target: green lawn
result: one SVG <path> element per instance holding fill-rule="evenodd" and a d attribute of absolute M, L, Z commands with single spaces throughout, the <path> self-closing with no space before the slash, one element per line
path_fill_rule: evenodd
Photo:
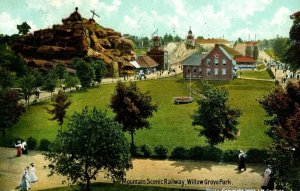
<path fill-rule="evenodd" d="M 246 71 L 242 71 L 242 79 L 243 77 L 246 78 L 250 78 L 265 79 L 272 79 L 269 74 L 266 70 L 260 71 L 244 70 Z M 238 75 L 240 76 L 241 71 L 238 71 Z"/>
<path fill-rule="evenodd" d="M 117 184 L 101 183 L 94 183 L 96 184 L 92 184 L 91 190 L 94 191 L 128 191 L 126 190 L 135 191 L 183 191 L 181 190 L 188 191 L 193 191 L 195 190 L 187 189 L 168 188 L 150 186 L 146 186 L 128 185 Z M 64 187 L 49 189 L 43 190 L 46 191 L 79 191 L 81 187 L 77 186 L 73 186 L 75 187 Z"/>
<path fill-rule="evenodd" d="M 197 106 L 196 102 L 176 106 L 173 102 L 173 96 L 189 95 L 187 85 L 190 81 L 179 80 L 175 78 L 169 78 L 167 79 L 143 81 L 138 82 L 138 86 L 144 91 L 149 90 L 152 96 L 153 100 L 158 106 L 158 111 L 150 121 L 153 128 L 138 131 L 135 135 L 135 143 L 139 146 L 143 144 L 147 144 L 153 147 L 159 144 L 166 146 L 170 151 L 177 146 L 183 146 L 187 148 L 198 145 L 205 145 L 205 137 L 198 137 L 198 133 L 192 125 L 191 115 L 192 115 Z M 219 147 L 225 149 L 242 149 L 246 150 L 250 148 L 264 148 L 270 141 L 268 137 L 264 134 L 266 127 L 264 124 L 265 114 L 263 110 L 258 104 L 257 99 L 263 96 L 273 86 L 274 82 L 267 82 L 237 79 L 230 82 L 212 82 L 217 86 L 229 88 L 230 104 L 241 109 L 243 115 L 240 119 L 240 123 L 239 127 L 241 134 L 236 141 L 227 141 Z M 32 136 L 39 140 L 45 138 L 53 141 L 59 129 L 57 122 L 48 120 L 51 116 L 45 111 L 44 107 L 48 106 L 48 103 L 41 103 L 36 105 L 31 106 L 29 111 L 24 114 L 17 125 L 7 131 L 8 135 L 25 138 Z M 85 106 L 106 109 L 109 115 L 114 116 L 111 110 L 108 106 L 115 84 L 111 85 L 102 85 L 98 88 L 90 89 L 86 92 L 73 93 L 71 98 L 72 103 L 66 115 L 71 116 L 74 111 L 80 112 Z M 67 118 L 62 128 L 66 129 L 68 120 Z M 196 86 L 199 81 L 193 82 Z"/>

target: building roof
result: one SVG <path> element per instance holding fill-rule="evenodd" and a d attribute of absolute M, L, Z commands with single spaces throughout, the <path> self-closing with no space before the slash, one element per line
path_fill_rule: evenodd
<path fill-rule="evenodd" d="M 191 56 L 186 59 L 182 62 L 182 65 L 200 65 L 201 61 L 203 57 L 203 55 L 199 54 L 192 54 Z"/>
<path fill-rule="evenodd" d="M 239 43 L 234 47 L 234 51 L 235 50 L 242 54 L 243 55 L 245 55 L 246 44 L 244 43 Z"/>
<path fill-rule="evenodd" d="M 136 60 L 136 61 L 141 68 L 150 68 L 158 66 L 158 65 L 151 57 L 147 56 L 139 56 Z"/>
<path fill-rule="evenodd" d="M 254 63 L 257 61 L 252 58 L 247 56 L 241 56 L 239 57 L 234 58 L 236 62 L 241 63 Z"/>
<path fill-rule="evenodd" d="M 220 46 L 224 48 L 229 55 L 234 58 L 238 57 L 243 56 L 241 53 L 235 50 L 234 49 L 227 46 L 223 44 L 220 44 Z"/>
<path fill-rule="evenodd" d="M 213 39 L 196 39 L 196 43 L 201 44 L 216 44 L 229 43 L 227 40 L 223 39 L 217 39 L 211 38 Z"/>

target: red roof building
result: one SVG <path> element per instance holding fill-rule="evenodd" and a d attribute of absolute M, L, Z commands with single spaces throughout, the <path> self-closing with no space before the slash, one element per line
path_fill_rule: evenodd
<path fill-rule="evenodd" d="M 240 64 L 245 63 L 254 63 L 257 61 L 252 58 L 247 56 L 240 56 L 242 57 L 238 57 L 234 58 L 235 61 Z"/>

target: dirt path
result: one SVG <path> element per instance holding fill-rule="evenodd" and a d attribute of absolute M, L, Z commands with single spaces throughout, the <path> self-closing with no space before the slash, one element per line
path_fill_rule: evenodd
<path fill-rule="evenodd" d="M 187 188 L 246 188 L 259 189 L 262 179 L 260 174 L 263 170 L 263 166 L 255 165 L 248 165 L 247 171 L 239 173 L 233 169 L 237 166 L 233 164 L 223 164 L 212 162 L 177 161 L 171 161 L 167 160 L 163 161 L 159 160 L 135 159 L 133 162 L 133 169 L 127 173 L 127 180 L 130 180 L 129 183 L 133 180 L 143 180 L 147 181 L 147 179 L 154 180 L 166 179 L 171 180 L 184 180 L 184 187 Z M 15 157 L 16 150 L 12 148 L 0 148 L 0 191 L 9 190 L 15 190 L 21 180 L 23 169 L 33 161 L 36 165 L 36 173 L 39 179 L 37 183 L 32 184 L 31 190 L 35 190 L 56 187 L 67 186 L 61 183 L 67 178 L 59 176 L 48 177 L 49 170 L 46 167 L 48 163 L 44 159 L 40 152 L 33 151 L 28 154 L 21 157 Z M 229 185 L 187 185 L 187 179 L 208 180 L 228 180 L 232 183 Z M 158 186 L 182 187 L 182 185 L 171 181 L 171 185 L 161 184 Z M 97 181 L 104 182 L 110 182 L 103 178 L 103 174 L 99 174 Z"/>

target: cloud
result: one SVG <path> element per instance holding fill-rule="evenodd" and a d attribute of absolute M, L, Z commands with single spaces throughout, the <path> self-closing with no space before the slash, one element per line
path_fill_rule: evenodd
<path fill-rule="evenodd" d="M 22 23 L 20 19 L 16 18 L 13 18 L 9 13 L 5 12 L 1 12 L 0 15 L 0 34 L 6 34 L 10 35 L 19 33 L 18 32 L 17 27 L 17 25 Z"/>
<path fill-rule="evenodd" d="M 271 21 L 271 24 L 275 25 L 279 25 L 279 26 L 283 25 L 287 22 L 290 21 L 289 14 L 290 16 L 291 12 L 288 8 L 284 7 L 281 7 L 274 15 Z"/>
<path fill-rule="evenodd" d="M 234 0 L 224 0 L 221 2 L 221 6 L 224 11 L 232 17 L 235 18 L 243 19 L 244 20 L 248 19 L 249 16 L 253 16 L 255 12 L 259 12 L 264 11 L 266 7 L 272 3 L 272 0 L 250 0 L 246 1 Z"/>
<path fill-rule="evenodd" d="M 170 6 L 173 6 L 175 10 L 175 13 L 180 16 L 186 16 L 187 14 L 184 1 L 182 0 L 169 0 L 168 3 L 172 5 Z"/>

